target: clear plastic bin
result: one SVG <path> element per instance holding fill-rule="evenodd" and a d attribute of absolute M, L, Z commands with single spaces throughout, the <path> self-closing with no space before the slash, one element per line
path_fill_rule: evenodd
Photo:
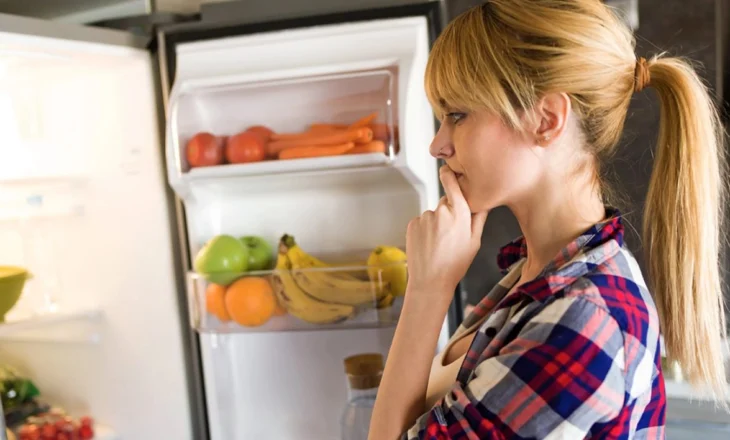
<path fill-rule="evenodd" d="M 359 162 L 371 163 L 385 163 L 395 158 L 398 151 L 396 118 L 397 112 L 396 67 L 392 68 L 263 81 L 228 79 L 228 85 L 183 86 L 172 101 L 172 120 L 168 152 L 175 155 L 175 164 L 180 174 L 201 177 L 258 173 L 264 174 L 304 170 L 359 166 Z"/>
<path fill-rule="evenodd" d="M 352 266 L 316 267 L 287 270 L 280 269 L 234 274 L 224 272 L 206 276 L 191 271 L 188 276 L 191 326 L 202 332 L 225 333 L 330 329 L 347 328 L 374 328 L 396 325 L 400 313 L 405 285 L 406 263 L 395 263 L 382 266 Z"/>

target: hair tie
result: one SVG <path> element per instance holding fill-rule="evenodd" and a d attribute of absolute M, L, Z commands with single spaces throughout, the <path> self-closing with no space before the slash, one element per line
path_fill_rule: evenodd
<path fill-rule="evenodd" d="M 640 92 L 646 87 L 650 85 L 651 77 L 647 60 L 643 57 L 641 57 L 636 61 L 635 74 L 635 92 Z"/>

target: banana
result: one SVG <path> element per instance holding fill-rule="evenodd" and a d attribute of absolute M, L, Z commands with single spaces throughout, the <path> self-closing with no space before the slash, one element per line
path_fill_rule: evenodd
<path fill-rule="evenodd" d="M 398 296 L 404 296 L 406 289 L 408 276 L 407 272 L 406 255 L 402 250 L 396 247 L 383 245 L 375 248 L 371 253 L 367 262 L 369 275 L 371 280 L 381 280 L 381 282 L 387 282 L 391 287 L 393 295 Z"/>
<path fill-rule="evenodd" d="M 343 278 L 334 276 L 337 271 L 320 270 L 309 265 L 316 259 L 299 248 L 291 236 L 285 235 L 280 245 L 280 249 L 286 252 L 292 267 L 292 276 L 297 285 L 310 296 L 324 302 L 357 306 L 367 306 L 376 307 L 379 301 L 389 294 L 389 286 L 384 283 Z"/>
<path fill-rule="evenodd" d="M 352 267 L 362 266 L 366 265 L 363 263 L 329 264 L 307 253 L 293 241 L 293 237 L 286 235 L 281 240 L 286 240 L 289 244 L 287 245 L 288 249 L 287 253 L 291 261 L 296 262 L 297 268 L 315 268 L 322 269 Z M 368 279 L 363 274 L 364 270 L 355 270 L 351 271 L 343 270 L 334 270 L 329 274 L 333 277 L 349 280 L 359 280 Z M 358 273 L 361 277 L 357 277 Z"/>
<path fill-rule="evenodd" d="M 329 324 L 343 321 L 353 316 L 355 311 L 354 307 L 348 305 L 324 303 L 311 297 L 299 287 L 292 277 L 291 264 L 286 254 L 280 252 L 277 256 L 277 264 L 272 283 L 274 291 L 278 300 L 288 311 L 292 315 L 307 322 L 315 324 Z"/>
<path fill-rule="evenodd" d="M 394 295 L 389 293 L 380 300 L 378 302 L 376 308 L 379 309 L 383 309 L 389 307 L 393 304 L 395 298 Z"/>
<path fill-rule="evenodd" d="M 336 278 L 325 272 L 315 271 L 306 271 L 296 270 L 296 266 L 293 265 L 294 270 L 291 275 L 299 287 L 313 297 L 321 301 L 332 303 L 349 305 L 354 306 L 375 306 L 377 302 L 389 293 L 387 286 L 382 286 L 385 288 L 378 288 L 376 283 L 368 281 L 352 280 L 347 280 Z"/>

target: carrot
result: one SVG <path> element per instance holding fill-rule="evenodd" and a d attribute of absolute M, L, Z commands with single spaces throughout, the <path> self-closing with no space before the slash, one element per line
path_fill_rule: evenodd
<path fill-rule="evenodd" d="M 306 136 L 297 138 L 272 141 L 268 143 L 267 150 L 270 155 L 277 155 L 283 150 L 294 147 L 318 145 L 320 146 L 329 145 L 339 145 L 350 142 L 365 143 L 370 142 L 374 136 L 371 129 L 366 127 L 356 129 L 332 132 L 316 133 L 311 133 Z"/>
<path fill-rule="evenodd" d="M 271 135 L 270 140 L 274 141 L 287 140 L 295 140 L 312 137 L 310 136 L 331 132 L 335 132 L 339 130 L 347 130 L 349 126 L 342 124 L 315 123 L 310 125 L 310 126 L 306 131 L 294 133 L 275 133 Z"/>
<path fill-rule="evenodd" d="M 347 128 L 351 129 L 356 128 L 365 127 L 369 126 L 377 117 L 378 112 L 374 112 L 358 120 L 352 124 Z"/>
<path fill-rule="evenodd" d="M 309 132 L 316 133 L 326 132 L 331 131 L 344 130 L 348 129 L 348 126 L 344 124 L 338 124 L 320 123 L 310 124 Z"/>
<path fill-rule="evenodd" d="M 382 140 L 385 141 L 389 140 L 390 136 L 390 125 L 383 123 L 375 123 L 370 125 L 370 127 L 373 131 L 374 139 Z M 398 138 L 398 126 L 393 127 L 395 137 Z"/>
<path fill-rule="evenodd" d="M 356 145 L 352 142 L 348 142 L 337 145 L 305 145 L 292 147 L 281 151 L 278 156 L 281 160 L 291 159 L 321 157 L 345 154 Z"/>
<path fill-rule="evenodd" d="M 386 153 L 386 147 L 384 142 L 379 140 L 374 140 L 370 142 L 362 144 L 358 144 L 353 148 L 346 153 L 349 154 L 354 154 L 377 153 Z"/>
<path fill-rule="evenodd" d="M 273 134 L 270 139 L 272 141 L 295 140 L 306 138 L 311 136 L 315 133 L 310 130 L 296 133 L 281 133 Z"/>

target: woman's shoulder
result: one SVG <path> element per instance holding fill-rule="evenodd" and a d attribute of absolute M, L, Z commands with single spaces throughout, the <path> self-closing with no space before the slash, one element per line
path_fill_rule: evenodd
<path fill-rule="evenodd" d="M 609 258 L 594 266 L 580 277 L 575 278 L 571 284 L 564 289 L 563 295 L 567 297 L 578 297 L 590 302 L 605 310 L 616 320 L 623 331 L 628 334 L 643 339 L 647 337 L 658 340 L 659 334 L 659 320 L 655 304 L 640 269 L 638 262 L 628 249 L 622 247 Z"/>

